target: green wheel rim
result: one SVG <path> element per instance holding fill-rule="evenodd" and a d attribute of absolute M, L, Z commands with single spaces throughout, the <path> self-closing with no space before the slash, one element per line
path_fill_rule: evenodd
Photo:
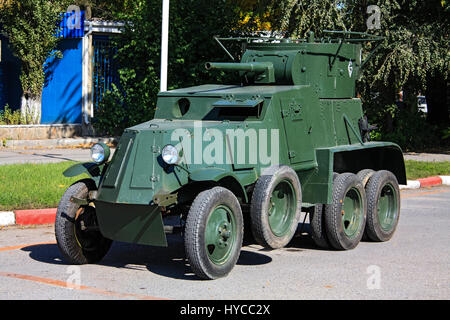
<path fill-rule="evenodd" d="M 345 196 L 342 206 L 342 223 L 344 232 L 347 237 L 351 238 L 355 238 L 358 234 L 361 228 L 363 220 L 364 214 L 362 200 L 360 193 L 356 188 L 351 188 Z"/>
<path fill-rule="evenodd" d="M 394 188 L 391 184 L 387 184 L 382 188 L 378 202 L 378 217 L 381 229 L 387 232 L 391 231 L 395 224 L 397 218 L 398 212 L 397 195 Z"/>
<path fill-rule="evenodd" d="M 232 254 L 236 240 L 236 234 L 237 230 L 235 217 L 231 209 L 224 205 L 220 205 L 213 209 L 213 210 L 209 216 L 206 226 L 205 235 L 205 244 L 208 257 L 214 264 L 221 265 L 228 261 L 228 260 Z"/>
<path fill-rule="evenodd" d="M 273 189 L 269 202 L 268 219 L 270 228 L 275 236 L 282 237 L 289 233 L 293 221 L 297 210 L 297 201 L 295 191 L 291 183 L 287 180 L 283 180 Z"/>

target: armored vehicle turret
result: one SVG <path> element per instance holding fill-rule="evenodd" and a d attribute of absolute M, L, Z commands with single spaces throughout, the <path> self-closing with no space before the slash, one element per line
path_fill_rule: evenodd
<path fill-rule="evenodd" d="M 355 97 L 355 82 L 362 67 L 361 42 L 377 40 L 363 33 L 330 33 L 330 39 L 314 39 L 314 35 L 302 40 L 259 38 L 217 39 L 221 46 L 227 41 L 241 41 L 246 49 L 239 62 L 227 51 L 234 62 L 208 62 L 205 69 L 239 73 L 241 81 L 237 84 L 208 84 L 159 93 L 155 119 L 125 130 L 112 158 L 107 145 L 97 144 L 92 149 L 93 162 L 76 165 L 65 172 L 66 177 L 88 172 L 91 178 L 77 182 L 68 189 L 60 202 L 55 226 L 58 245 L 64 257 L 71 263 L 94 263 L 100 261 L 108 250 L 112 240 L 156 246 L 167 246 L 166 232 L 182 231 L 187 259 L 196 275 L 207 280 L 227 276 L 238 260 L 245 232 L 264 248 L 277 249 L 286 246 L 294 236 L 303 212 L 309 215 L 311 235 L 318 246 L 343 250 L 355 249 L 364 234 L 373 241 L 387 241 L 393 236 L 399 219 L 400 203 L 399 183 L 406 184 L 405 166 L 401 149 L 391 142 L 369 142 L 371 127 L 363 113 L 361 100 Z M 174 227 L 166 224 L 170 217 L 179 217 L 180 224 Z"/>

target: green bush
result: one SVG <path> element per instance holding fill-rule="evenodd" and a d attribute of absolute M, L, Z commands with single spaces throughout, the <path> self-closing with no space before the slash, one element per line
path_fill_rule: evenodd
<path fill-rule="evenodd" d="M 405 151 L 423 151 L 428 149 L 431 147 L 445 147 L 442 144 L 440 131 L 438 127 L 429 124 L 424 117 L 422 113 L 418 112 L 412 112 L 406 109 L 401 109 L 396 105 L 392 105 L 384 107 L 384 115 L 388 114 L 392 119 L 392 130 L 388 130 L 386 123 L 383 122 L 386 117 L 382 117 L 378 119 L 378 130 L 374 131 L 371 136 L 375 140 L 390 141 L 398 144 Z"/>
<path fill-rule="evenodd" d="M 6 105 L 3 111 L 0 111 L 0 125 L 21 125 L 32 124 L 33 122 L 33 115 L 30 113 L 22 114 L 20 109 L 15 111 L 12 111 L 9 106 L 10 105 Z"/>
<path fill-rule="evenodd" d="M 6 105 L 3 111 L 0 111 L 0 125 L 15 125 L 24 124 L 22 123 L 24 119 L 22 118 L 20 110 L 12 111 L 9 107 L 9 105 Z"/>
<path fill-rule="evenodd" d="M 0 125 L 12 125 L 19 124 L 20 120 L 20 111 L 18 112 L 12 112 L 8 105 L 6 105 L 3 111 L 0 111 Z"/>
<path fill-rule="evenodd" d="M 140 90 L 136 90 L 136 88 L 128 88 L 127 92 L 123 93 L 114 83 L 111 91 L 106 92 L 96 112 L 95 118 L 93 120 L 93 124 L 98 134 L 113 136 L 120 136 L 125 128 L 144 122 L 153 118 L 154 112 L 154 107 L 155 103 L 150 99 L 140 94 Z M 125 76 L 122 80 L 126 83 L 128 80 Z"/>
<path fill-rule="evenodd" d="M 443 136 L 442 137 L 443 140 L 449 140 L 450 138 L 450 127 L 448 127 L 448 128 L 442 131 Z"/>

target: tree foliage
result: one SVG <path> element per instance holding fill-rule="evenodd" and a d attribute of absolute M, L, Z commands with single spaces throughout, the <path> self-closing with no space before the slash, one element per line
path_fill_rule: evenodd
<path fill-rule="evenodd" d="M 58 1 L 42 0 L 11 0 L 9 1 L 2 1 L 0 8 L 0 22 L 3 32 L 5 32 L 15 55 L 20 59 L 22 68 L 20 78 L 24 95 L 36 98 L 41 97 L 45 77 L 44 70 L 44 63 L 56 47 L 58 40 L 55 36 L 57 32 L 58 19 L 60 19 L 60 9 Z"/>
<path fill-rule="evenodd" d="M 118 49 L 116 60 L 121 67 L 120 74 L 120 86 L 116 87 L 105 95 L 94 120 L 94 125 L 98 132 L 116 135 L 121 133 L 124 128 L 143 122 L 152 118 L 156 105 L 156 97 L 159 91 L 161 36 L 161 0 L 156 0 L 136 1 L 136 8 L 132 14 L 118 14 L 117 18 L 127 23 L 122 34 L 116 41 Z M 181 0 L 171 1 L 170 22 L 168 83 L 169 89 L 200 84 L 221 82 L 226 80 L 225 74 L 205 72 L 204 63 L 210 60 L 224 60 L 228 59 L 213 39 L 214 34 L 224 36 L 231 34 L 234 27 L 239 18 L 239 11 L 227 0 Z"/>
<path fill-rule="evenodd" d="M 267 17 L 273 27 L 285 32 L 287 36 L 304 38 L 309 31 L 314 31 L 318 37 L 323 37 L 323 29 L 346 30 L 366 32 L 385 37 L 365 68 L 358 84 L 358 90 L 370 119 L 381 129 L 375 134 L 377 138 L 394 140 L 406 148 L 423 148 L 431 144 L 439 145 L 441 127 L 448 127 L 449 119 L 448 82 L 450 66 L 449 41 L 450 6 L 447 0 L 336 0 L 332 1 L 316 0 L 298 0 L 265 1 L 262 12 L 260 2 L 244 1 L 247 5 L 245 9 L 263 19 Z M 370 15 L 367 10 L 370 5 L 377 5 L 381 10 L 381 28 L 377 30 L 368 30 L 367 21 Z M 429 112 L 426 118 L 417 111 L 417 97 L 418 93 L 427 94 Z M 368 57 L 379 43 L 369 42 L 364 47 L 364 58 Z M 398 92 L 404 91 L 403 102 L 399 102 Z M 267 16 L 260 13 L 265 11 L 271 13 Z"/>
<path fill-rule="evenodd" d="M 119 15 L 125 13 L 129 13 L 133 11 L 137 6 L 136 1 L 132 0 L 62 0 L 63 4 L 66 8 L 71 5 L 75 5 L 79 6 L 81 10 L 85 11 L 87 19 L 94 17 L 104 19 L 114 19 Z"/>
<path fill-rule="evenodd" d="M 367 65 L 358 86 L 362 96 L 367 113 L 376 122 L 380 129 L 379 134 L 382 139 L 395 141 L 405 148 L 418 150 L 427 148 L 431 145 L 438 146 L 441 142 L 441 128 L 448 126 L 449 119 L 447 93 L 450 62 L 448 37 L 450 20 L 448 4 L 444 4 L 439 0 L 422 1 L 390 0 L 380 0 L 376 3 L 382 10 L 381 29 L 375 32 L 385 38 L 376 53 Z M 419 93 L 427 94 L 428 110 L 427 120 L 417 109 L 417 97 Z M 355 28 L 362 28 L 364 21 L 355 21 Z M 403 99 L 399 102 L 398 92 L 403 91 Z M 374 47 L 370 43 L 366 48 L 368 53 Z M 435 97 L 440 97 L 436 102 Z"/>
<path fill-rule="evenodd" d="M 440 131 L 449 121 L 447 94 L 449 71 L 449 37 L 450 8 L 447 0 L 301 0 L 178 0 L 171 3 L 169 71 L 169 88 L 174 88 L 210 82 L 224 81 L 224 74 L 205 73 L 203 63 L 211 59 L 227 60 L 212 40 L 213 35 L 227 36 L 234 34 L 244 34 L 258 30 L 276 31 L 292 38 L 305 38 L 309 31 L 314 31 L 318 39 L 324 36 L 323 30 L 328 29 L 367 32 L 385 37 L 366 66 L 358 83 L 358 92 L 363 100 L 364 108 L 370 119 L 380 129 L 373 135 L 377 138 L 396 141 L 406 148 L 422 148 L 429 144 L 439 144 Z M 117 58 L 121 67 L 121 85 L 107 95 L 98 114 L 100 119 L 116 114 L 113 122 L 117 132 L 128 126 L 150 118 L 155 107 L 159 84 L 161 1 L 152 0 L 146 1 L 129 0 L 124 15 L 122 7 L 114 13 L 117 19 L 130 22 L 118 42 L 119 50 Z M 381 10 L 381 29 L 368 30 L 367 21 L 370 15 L 367 10 L 369 5 L 377 5 Z M 417 94 L 427 94 L 429 112 L 427 119 L 417 111 Z M 366 59 L 379 43 L 369 42 L 364 46 L 363 54 Z M 399 102 L 398 95 L 400 91 L 404 91 L 404 102 Z M 98 128 L 107 127 L 99 121 Z M 110 9 L 115 6 L 111 1 Z M 427 139 L 418 139 L 419 135 Z"/>

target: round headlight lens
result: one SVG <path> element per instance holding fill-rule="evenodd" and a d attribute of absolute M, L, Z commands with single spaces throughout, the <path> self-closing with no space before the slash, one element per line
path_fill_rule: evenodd
<path fill-rule="evenodd" d="M 170 165 L 172 165 L 177 163 L 179 159 L 179 155 L 178 151 L 175 147 L 171 145 L 168 145 L 164 147 L 162 151 L 162 157 L 164 161 L 165 162 Z"/>
<path fill-rule="evenodd" d="M 107 161 L 109 157 L 109 147 L 103 144 L 104 143 L 98 143 L 100 144 L 95 144 L 91 149 L 91 157 L 93 161 L 99 164 Z"/>

